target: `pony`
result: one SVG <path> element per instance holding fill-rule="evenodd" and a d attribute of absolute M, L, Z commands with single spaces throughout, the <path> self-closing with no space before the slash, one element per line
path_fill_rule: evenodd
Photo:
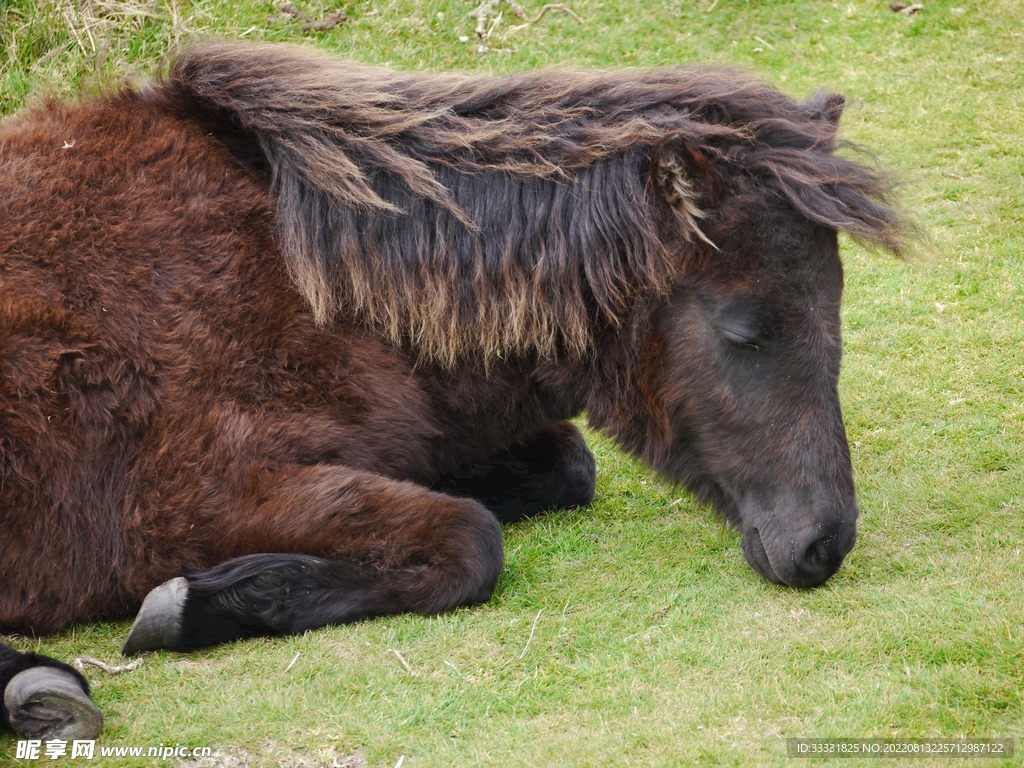
<path fill-rule="evenodd" d="M 595 461 L 573 419 L 580 416 L 738 527 L 749 565 L 774 583 L 809 589 L 831 577 L 855 543 L 858 508 L 838 395 L 842 271 L 837 232 L 901 253 L 908 230 L 885 173 L 837 153 L 843 97 L 821 93 L 799 103 L 757 79 L 725 67 L 680 66 L 646 71 L 534 71 L 501 76 L 410 73 L 367 66 L 287 46 L 208 43 L 184 50 L 155 82 L 75 102 L 45 101 L 0 126 L 0 631 L 38 634 L 139 612 L 123 651 L 191 648 L 404 612 L 432 614 L 489 600 L 503 565 L 501 525 L 548 510 L 587 505 L 595 495 Z"/>

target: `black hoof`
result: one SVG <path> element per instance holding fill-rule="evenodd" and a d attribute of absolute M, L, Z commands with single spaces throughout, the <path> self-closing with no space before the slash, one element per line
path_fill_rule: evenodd
<path fill-rule="evenodd" d="M 21 672 L 13 677 L 4 690 L 4 703 L 7 709 L 11 727 L 19 734 L 28 738 L 47 740 L 58 739 L 67 741 L 95 738 L 103 726 L 103 715 L 84 691 L 78 679 L 66 670 L 43 666 L 36 666 Z"/>
<path fill-rule="evenodd" d="M 188 592 L 188 581 L 183 577 L 177 577 L 155 588 L 147 595 L 131 628 L 122 650 L 122 655 L 129 656 L 146 651 L 162 649 L 173 649 L 179 647 L 184 607 Z"/>

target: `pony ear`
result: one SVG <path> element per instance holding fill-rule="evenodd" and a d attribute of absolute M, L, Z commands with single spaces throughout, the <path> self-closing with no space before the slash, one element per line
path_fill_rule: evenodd
<path fill-rule="evenodd" d="M 680 134 L 672 134 L 652 147 L 651 158 L 651 178 L 657 203 L 673 220 L 680 235 L 689 242 L 696 237 L 714 246 L 699 226 L 700 220 L 707 218 L 709 210 L 718 207 L 721 187 L 721 176 L 706 156 L 688 145 Z"/>
<path fill-rule="evenodd" d="M 841 94 L 826 94 L 819 91 L 803 105 L 812 119 L 825 121 L 831 124 L 833 129 L 837 128 L 846 104 L 846 98 Z"/>

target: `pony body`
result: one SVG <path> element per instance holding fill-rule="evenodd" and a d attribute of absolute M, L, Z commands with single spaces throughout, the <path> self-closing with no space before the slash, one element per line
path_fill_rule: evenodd
<path fill-rule="evenodd" d="M 280 48 L 212 45 L 187 51 L 164 81 L 102 100 L 45 104 L 0 125 L 0 519 L 0 629 L 43 634 L 76 622 L 128 615 L 161 582 L 181 578 L 144 643 L 186 647 L 404 611 L 434 612 L 487 599 L 502 567 L 500 522 L 591 501 L 594 460 L 569 418 L 582 413 L 675 482 L 686 484 L 744 530 L 747 557 L 767 578 L 806 587 L 829 578 L 851 546 L 856 505 L 837 397 L 839 268 L 836 229 L 896 248 L 901 224 L 881 176 L 832 154 L 841 101 L 823 97 L 802 106 L 735 73 L 685 69 L 611 75 L 543 73 L 497 78 L 398 74 Z M 815 527 L 824 530 L 785 555 L 775 541 Z"/>

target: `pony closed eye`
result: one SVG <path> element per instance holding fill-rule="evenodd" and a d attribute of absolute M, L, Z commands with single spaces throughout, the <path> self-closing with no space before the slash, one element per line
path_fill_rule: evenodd
<path fill-rule="evenodd" d="M 728 320 L 719 322 L 717 326 L 723 338 L 729 343 L 737 347 L 749 349 L 756 351 L 765 351 L 770 342 L 770 338 L 762 329 L 760 325 L 748 322 L 744 322 L 738 318 L 732 318 Z"/>
<path fill-rule="evenodd" d="M 781 333 L 781 324 L 777 317 L 777 313 L 764 301 L 755 297 L 741 296 L 734 298 L 726 298 L 716 296 L 709 299 L 712 304 L 710 319 L 727 344 L 742 350 L 768 351 Z"/>

